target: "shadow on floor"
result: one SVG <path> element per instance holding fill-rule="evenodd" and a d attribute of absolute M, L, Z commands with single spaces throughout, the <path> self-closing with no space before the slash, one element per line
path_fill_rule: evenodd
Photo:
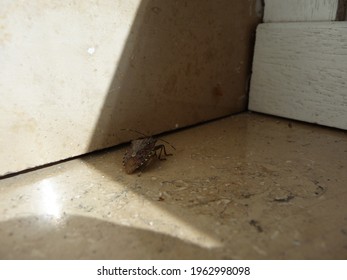
<path fill-rule="evenodd" d="M 121 226 L 93 218 L 78 216 L 69 216 L 58 220 L 50 216 L 32 216 L 28 217 L 15 219 L 0 223 L 0 259 L 212 259 L 216 258 L 212 251 L 201 248 L 191 244 L 169 236 L 151 231 Z"/>

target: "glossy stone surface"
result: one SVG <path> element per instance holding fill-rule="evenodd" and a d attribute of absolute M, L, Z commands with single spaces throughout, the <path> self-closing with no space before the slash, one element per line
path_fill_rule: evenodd
<path fill-rule="evenodd" d="M 161 136 L 176 147 L 173 156 L 164 161 L 155 161 L 140 174 L 127 175 L 122 169 L 122 159 L 126 146 L 120 146 L 37 170 L 2 179 L 0 183 L 0 259 L 7 259 L 294 259 L 347 259 L 347 137 L 346 132 L 252 113 L 245 113 Z"/>

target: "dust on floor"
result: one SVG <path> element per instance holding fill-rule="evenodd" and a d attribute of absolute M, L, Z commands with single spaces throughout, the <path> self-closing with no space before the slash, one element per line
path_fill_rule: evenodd
<path fill-rule="evenodd" d="M 165 140 L 176 146 L 173 156 L 164 161 L 155 161 L 140 174 L 127 175 L 122 168 L 123 146 L 111 149 L 34 171 L 0 180 L 0 259 L 347 259 L 347 132 L 251 113 L 244 113 L 166 135 Z"/>

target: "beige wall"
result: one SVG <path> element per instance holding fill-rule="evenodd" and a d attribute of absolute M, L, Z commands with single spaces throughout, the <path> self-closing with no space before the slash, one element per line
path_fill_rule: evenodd
<path fill-rule="evenodd" d="M 256 9 L 256 1 L 203 0 L 183 1 L 138 0 L 80 1 L 17 1 L 1 1 L 0 18 L 0 148 L 0 175 L 23 170 L 118 144 L 134 136 L 120 131 L 121 128 L 132 128 L 148 133 L 158 133 L 245 110 L 247 101 L 247 82 L 249 73 L 254 29 L 259 19 Z"/>

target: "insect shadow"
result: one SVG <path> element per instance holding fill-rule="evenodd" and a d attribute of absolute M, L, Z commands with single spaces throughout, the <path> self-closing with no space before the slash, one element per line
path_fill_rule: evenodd
<path fill-rule="evenodd" d="M 168 142 L 162 139 L 153 137 L 154 136 L 148 136 L 138 131 L 131 129 L 122 129 L 120 130 L 135 132 L 143 136 L 144 137 L 131 141 L 131 145 L 129 149 L 127 149 L 123 157 L 123 165 L 124 169 L 127 174 L 131 174 L 138 170 L 143 171 L 152 161 L 155 157 L 161 160 L 166 160 L 165 156 L 172 156 L 172 154 L 166 152 L 166 148 L 164 144 L 160 144 L 156 145 L 158 140 L 162 141 L 168 144 L 176 151 L 175 147 Z"/>

